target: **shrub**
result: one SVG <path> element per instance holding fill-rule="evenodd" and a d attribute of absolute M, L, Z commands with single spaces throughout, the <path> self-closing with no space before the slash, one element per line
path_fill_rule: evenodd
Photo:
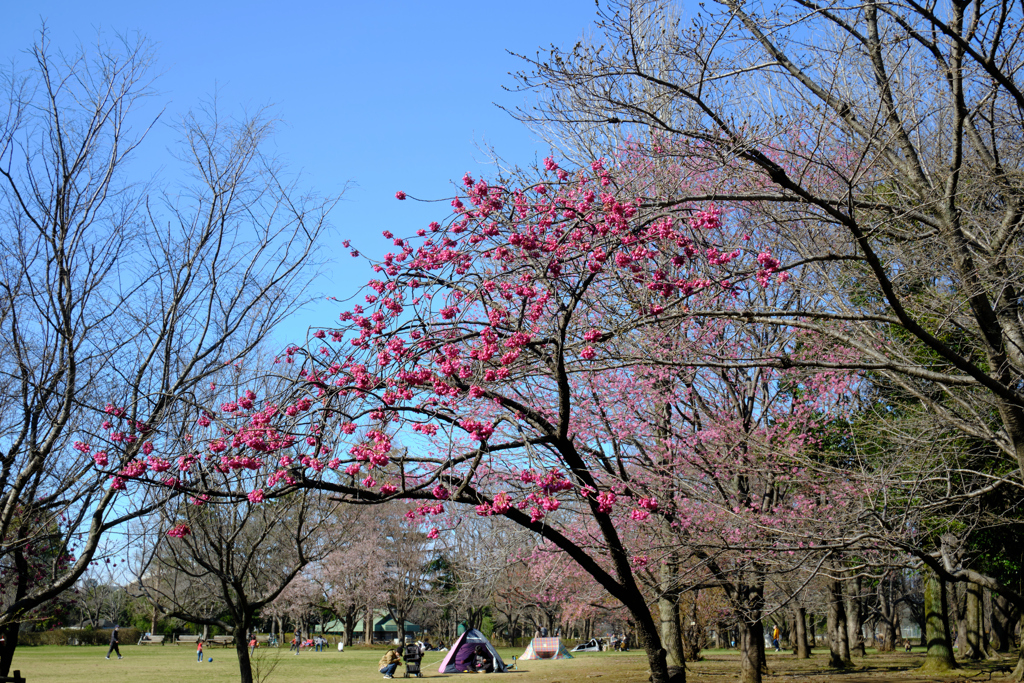
<path fill-rule="evenodd" d="M 53 629 L 48 631 L 32 632 L 19 632 L 18 637 L 18 646 L 61 645 L 75 644 L 84 645 L 105 645 L 109 644 L 112 629 Z M 141 631 L 136 628 L 127 627 L 119 630 L 119 643 L 124 644 L 136 644 L 141 636 Z"/>

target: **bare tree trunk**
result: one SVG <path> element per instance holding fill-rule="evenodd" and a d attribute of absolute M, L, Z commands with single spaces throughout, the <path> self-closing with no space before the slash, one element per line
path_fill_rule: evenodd
<path fill-rule="evenodd" d="M 946 671 L 957 667 L 953 656 L 949 631 L 947 594 L 944 581 L 930 569 L 925 569 L 924 574 L 924 602 L 925 624 L 924 639 L 927 650 L 926 658 L 922 667 L 922 671 Z"/>
<path fill-rule="evenodd" d="M 1024 681 L 1024 611 L 1022 611 L 1019 618 L 1020 640 L 1020 644 L 1018 650 L 1018 659 L 1014 670 L 1010 676 L 1016 681 Z"/>
<path fill-rule="evenodd" d="M 237 620 L 233 630 L 235 649 L 239 664 L 240 678 L 240 683 L 253 683 L 252 669 L 247 639 L 249 630 L 249 619 Z"/>
<path fill-rule="evenodd" d="M 346 610 L 344 618 L 345 631 L 343 637 L 344 646 L 350 646 L 354 644 L 353 637 L 353 633 L 356 620 L 356 608 L 354 605 L 350 605 Z"/>
<path fill-rule="evenodd" d="M 1005 653 L 1010 651 L 1011 643 L 1011 618 L 1009 601 L 1004 596 L 997 594 L 991 594 L 991 625 L 992 647 L 996 652 Z"/>
<path fill-rule="evenodd" d="M 965 587 L 966 591 L 966 596 L 964 620 L 965 627 L 964 640 L 965 647 L 963 651 L 964 657 L 973 660 L 980 660 L 985 656 L 982 625 L 983 621 L 983 598 L 981 586 L 968 582 Z"/>
<path fill-rule="evenodd" d="M 20 622 L 10 622 L 0 628 L 0 633 L 3 637 L 3 642 L 0 646 L 0 676 L 9 676 L 14 654 L 17 646 L 18 634 L 20 626 Z"/>
<path fill-rule="evenodd" d="M 666 652 L 661 643 L 657 626 L 654 621 L 643 597 L 637 589 L 637 594 L 632 600 L 620 599 L 633 616 L 638 643 L 645 651 L 651 671 L 651 683 L 685 683 L 685 668 L 683 664 L 677 668 L 669 669 L 666 660 Z"/>
<path fill-rule="evenodd" d="M 827 630 L 829 642 L 830 653 L 829 666 L 833 668 L 849 668 L 852 664 L 847 629 L 847 621 L 841 581 L 834 579 L 829 579 L 828 596 Z"/>
<path fill-rule="evenodd" d="M 965 653 L 966 649 L 966 593 L 962 585 L 958 583 L 946 584 L 948 618 L 951 628 L 951 646 L 960 653 Z"/>
<path fill-rule="evenodd" d="M 897 638 L 895 622 L 898 618 L 898 613 L 888 594 L 887 588 L 892 585 L 888 583 L 884 580 L 879 583 L 877 595 L 880 616 L 879 620 L 882 630 L 881 641 L 874 644 L 880 652 L 892 652 L 896 647 Z"/>
<path fill-rule="evenodd" d="M 800 659 L 807 659 L 810 655 L 810 648 L 808 647 L 806 627 L 806 615 L 804 606 L 796 606 L 793 611 L 793 617 L 794 627 L 793 631 L 794 645 L 794 654 Z"/>
<path fill-rule="evenodd" d="M 678 564 L 677 558 L 674 553 L 670 553 L 661 563 L 659 572 L 660 592 L 658 603 L 660 622 L 660 637 L 666 652 L 667 667 L 681 667 L 686 660 L 684 655 L 680 628 L 679 595 L 677 586 Z"/>
<path fill-rule="evenodd" d="M 846 607 L 847 629 L 848 646 L 852 656 L 864 657 L 866 655 L 863 634 L 861 586 L 861 580 L 860 576 L 854 576 L 847 584 Z"/>
<path fill-rule="evenodd" d="M 367 646 L 372 644 L 373 630 L 373 611 L 371 606 L 367 604 L 364 620 L 364 642 Z"/>
<path fill-rule="evenodd" d="M 761 683 L 764 651 L 764 638 L 763 627 L 760 620 L 749 620 L 742 616 L 738 624 L 741 665 L 739 683 Z"/>

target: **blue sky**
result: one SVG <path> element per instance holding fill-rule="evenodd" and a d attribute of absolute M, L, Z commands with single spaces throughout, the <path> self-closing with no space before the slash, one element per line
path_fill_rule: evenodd
<path fill-rule="evenodd" d="M 337 243 L 346 238 L 372 254 L 384 228 L 405 235 L 445 215 L 445 207 L 395 201 L 395 190 L 426 198 L 450 195 L 450 182 L 468 171 L 478 176 L 488 173 L 481 145 L 492 145 L 506 160 L 525 164 L 547 153 L 546 145 L 492 103 L 513 107 L 526 101 L 526 95 L 502 90 L 515 84 L 509 73 L 523 65 L 505 50 L 529 54 L 551 44 L 569 47 L 587 33 L 596 15 L 593 0 L 519 0 L 515 3 L 382 1 L 378 2 L 174 2 L 33 0 L 6 3 L 0 35 L 4 59 L 28 64 L 19 52 L 33 45 L 44 19 L 54 47 L 70 50 L 79 42 L 94 42 L 99 29 L 108 34 L 140 31 L 156 44 L 159 101 L 167 106 L 166 123 L 216 90 L 223 109 L 231 113 L 273 103 L 275 115 L 283 120 L 276 139 L 277 151 L 292 169 L 302 171 L 305 185 L 325 194 L 335 193 L 348 182 L 354 183 L 332 215 L 336 236 L 325 253 L 345 253 Z M 325 294 L 346 298 L 371 274 L 346 255 L 317 286 Z M 307 325 L 331 323 L 334 307 L 320 305 L 297 318 L 295 329 L 282 332 L 291 337 Z M 158 160 L 168 145 L 169 133 L 159 128 L 141 152 Z"/>

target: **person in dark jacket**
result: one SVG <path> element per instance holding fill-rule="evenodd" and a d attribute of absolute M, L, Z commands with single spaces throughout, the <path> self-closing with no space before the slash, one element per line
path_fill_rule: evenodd
<path fill-rule="evenodd" d="M 487 649 L 483 645 L 479 645 L 475 648 L 472 662 L 474 671 L 489 673 L 494 670 L 494 664 L 493 659 Z"/>
<path fill-rule="evenodd" d="M 115 623 L 111 636 L 110 645 L 106 657 L 109 661 L 111 652 L 116 652 L 118 659 L 123 658 L 119 650 L 119 630 L 117 625 Z"/>

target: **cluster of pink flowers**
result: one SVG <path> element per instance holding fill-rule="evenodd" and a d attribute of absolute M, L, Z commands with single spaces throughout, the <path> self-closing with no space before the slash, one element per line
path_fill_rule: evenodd
<path fill-rule="evenodd" d="M 192 532 L 189 526 L 185 522 L 177 525 L 168 531 L 166 535 L 177 538 L 183 538 L 186 536 L 191 535 Z"/>
<path fill-rule="evenodd" d="M 509 495 L 505 492 L 500 492 L 494 496 L 491 503 L 485 503 L 475 507 L 477 514 L 482 516 L 501 515 L 511 509 L 513 505 Z"/>

